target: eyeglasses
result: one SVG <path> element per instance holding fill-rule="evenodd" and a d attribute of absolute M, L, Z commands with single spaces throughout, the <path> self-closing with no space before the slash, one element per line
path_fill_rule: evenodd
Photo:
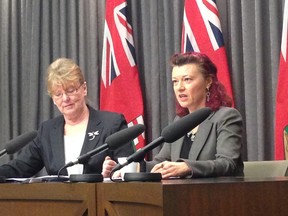
<path fill-rule="evenodd" d="M 65 95 L 70 97 L 71 96 L 75 95 L 83 84 L 81 84 L 78 88 L 72 87 L 70 87 L 65 90 L 64 89 L 64 93 L 59 91 L 60 92 L 53 93 L 53 97 L 56 99 L 59 99 L 63 97 L 63 96 L 65 92 Z"/>

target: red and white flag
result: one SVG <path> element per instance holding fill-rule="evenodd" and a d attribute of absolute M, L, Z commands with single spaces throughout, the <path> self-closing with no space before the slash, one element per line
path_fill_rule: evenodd
<path fill-rule="evenodd" d="M 143 117 L 144 110 L 143 105 L 142 91 L 141 90 L 137 64 L 136 61 L 135 50 L 133 38 L 133 33 L 131 24 L 127 21 L 127 2 L 124 0 L 108 0 L 106 3 L 106 14 L 104 30 L 101 77 L 100 102 L 100 109 L 124 114 L 129 127 L 136 124 L 144 124 Z M 145 145 L 145 138 L 144 133 L 134 140 L 134 142 L 137 150 Z"/>
<path fill-rule="evenodd" d="M 233 99 L 233 94 L 227 60 L 226 51 L 224 46 L 224 42 L 219 17 L 217 6 L 214 0 L 186 0 L 185 2 L 183 22 L 182 31 L 182 39 L 181 52 L 198 52 L 205 53 L 213 62 L 217 66 L 218 72 L 217 76 L 219 80 L 225 87 L 229 96 Z"/>
<path fill-rule="evenodd" d="M 278 82 L 276 100 L 276 105 L 275 128 L 275 160 L 282 160 L 286 158 L 287 160 L 288 142 L 288 64 L 287 47 L 288 43 L 287 41 L 288 19 L 288 1 L 286 0 L 285 2 L 283 18 L 282 38 L 281 43 L 281 48 L 279 68 L 278 78 Z"/>

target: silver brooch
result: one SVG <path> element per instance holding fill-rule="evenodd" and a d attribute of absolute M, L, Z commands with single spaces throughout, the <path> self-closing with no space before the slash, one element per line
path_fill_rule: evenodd
<path fill-rule="evenodd" d="M 96 136 L 100 135 L 99 134 L 99 131 L 94 131 L 96 132 L 88 132 L 89 141 L 90 140 L 94 140 Z"/>
<path fill-rule="evenodd" d="M 192 133 L 191 136 L 191 141 L 194 142 L 196 135 L 196 133 Z"/>
<path fill-rule="evenodd" d="M 187 132 L 187 136 L 192 140 L 190 141 L 194 142 L 196 135 L 196 133 L 190 132 L 188 134 Z"/>

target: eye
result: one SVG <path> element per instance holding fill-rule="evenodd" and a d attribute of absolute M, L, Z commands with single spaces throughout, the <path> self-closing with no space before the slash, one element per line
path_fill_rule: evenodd
<path fill-rule="evenodd" d="M 190 83 L 192 80 L 193 79 L 189 77 L 185 77 L 184 80 L 185 83 Z"/>
<path fill-rule="evenodd" d="M 69 87 L 71 88 L 68 88 L 65 92 L 69 94 L 74 93 L 76 89 L 73 87 Z"/>
<path fill-rule="evenodd" d="M 52 94 L 56 97 L 61 97 L 62 95 L 62 93 L 61 92 L 57 92 Z"/>
<path fill-rule="evenodd" d="M 177 85 L 179 81 L 177 80 L 172 80 L 172 84 L 175 85 Z"/>

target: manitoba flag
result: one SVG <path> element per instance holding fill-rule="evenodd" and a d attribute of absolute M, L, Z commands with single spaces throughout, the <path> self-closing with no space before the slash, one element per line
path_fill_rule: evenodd
<path fill-rule="evenodd" d="M 205 53 L 214 63 L 217 67 L 218 71 L 217 75 L 219 80 L 225 87 L 229 95 L 233 100 L 233 94 L 231 84 L 230 75 L 228 67 L 227 59 L 221 27 L 219 17 L 217 6 L 214 0 L 186 0 L 185 2 L 183 22 L 182 31 L 182 37 L 181 52 L 198 52 Z"/>
<path fill-rule="evenodd" d="M 278 82 L 276 99 L 276 103 L 275 132 L 275 159 L 278 160 L 288 159 L 287 157 L 288 155 L 288 115 L 288 68 L 287 43 L 288 45 L 287 39 L 288 17 L 288 1 L 286 0 L 285 2 L 283 20 L 282 36 L 281 45 L 280 61 L 279 65 Z"/>
<path fill-rule="evenodd" d="M 135 49 L 134 45 L 132 27 L 127 19 L 127 4 L 125 0 L 108 0 L 106 3 L 106 14 L 104 30 L 102 61 L 101 78 L 100 101 L 100 109 L 103 110 L 112 111 L 124 114 L 129 127 L 136 124 L 144 124 L 143 117 L 143 102 L 135 53 Z M 143 134 L 133 141 L 137 149 L 138 149 L 144 146 L 145 139 Z"/>

